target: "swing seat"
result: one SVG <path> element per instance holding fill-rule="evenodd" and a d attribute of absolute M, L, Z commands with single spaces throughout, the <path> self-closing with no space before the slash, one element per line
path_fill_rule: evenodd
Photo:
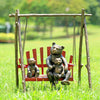
<path fill-rule="evenodd" d="M 48 78 L 46 74 L 46 72 L 45 68 L 47 68 L 47 66 L 48 65 L 44 64 L 43 51 L 43 47 L 41 47 L 40 50 L 40 58 L 41 64 L 38 64 L 37 61 L 37 54 L 36 49 L 32 49 L 33 56 L 36 61 L 36 65 L 40 68 L 39 69 L 41 68 L 41 75 L 40 73 L 39 77 L 36 78 L 34 77 L 31 78 L 27 77 L 27 73 L 25 73 L 25 81 L 49 81 Z M 74 80 L 73 77 L 73 70 L 74 64 L 72 64 L 73 57 L 71 54 L 70 59 L 68 65 L 68 70 L 72 71 L 71 72 L 71 75 L 69 79 L 69 81 L 73 81 Z M 28 51 L 26 52 L 27 64 L 25 65 L 24 66 L 24 70 L 27 69 L 28 66 L 28 59 L 30 59 L 30 52 Z M 47 56 L 51 55 L 50 54 L 50 48 L 52 47 L 47 47 Z M 19 58 L 19 63 L 18 68 L 21 68 L 21 61 Z M 64 50 L 62 53 L 62 57 L 63 55 L 65 57 L 66 52 Z M 58 80 L 60 81 L 64 79 L 62 78 L 60 79 Z M 26 70 L 25 72 L 27 72 Z"/>

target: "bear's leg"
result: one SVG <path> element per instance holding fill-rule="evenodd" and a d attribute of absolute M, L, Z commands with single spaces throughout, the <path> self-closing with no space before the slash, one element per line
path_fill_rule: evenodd
<path fill-rule="evenodd" d="M 65 79 L 61 81 L 61 84 L 64 85 L 70 85 L 70 82 L 68 81 L 70 77 L 71 73 L 70 71 L 67 71 L 65 75 Z"/>
<path fill-rule="evenodd" d="M 54 77 L 52 72 L 47 72 L 47 75 L 51 85 L 51 88 L 53 88 L 53 86 L 56 87 L 54 81 Z"/>
<path fill-rule="evenodd" d="M 36 78 L 39 77 L 39 72 L 36 72 L 35 75 Z"/>
<path fill-rule="evenodd" d="M 50 82 L 53 82 L 54 81 L 53 74 L 52 72 L 48 72 L 47 75 Z"/>
<path fill-rule="evenodd" d="M 54 78 L 55 84 L 58 84 L 58 81 L 61 77 L 60 78 L 59 74 L 54 73 Z"/>
<path fill-rule="evenodd" d="M 27 77 L 31 78 L 32 76 L 32 70 L 31 72 L 30 66 L 28 66 L 27 71 Z"/>
<path fill-rule="evenodd" d="M 30 70 L 27 74 L 27 77 L 31 78 L 32 76 L 32 72 Z"/>

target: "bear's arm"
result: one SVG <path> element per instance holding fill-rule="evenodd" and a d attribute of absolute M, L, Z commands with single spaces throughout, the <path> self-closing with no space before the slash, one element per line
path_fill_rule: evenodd
<path fill-rule="evenodd" d="M 37 73 L 39 73 L 39 69 L 37 65 L 35 65 L 35 66 Z"/>
<path fill-rule="evenodd" d="M 49 69 L 52 69 L 53 67 L 51 63 L 51 55 L 47 57 L 46 62 L 47 65 Z"/>
<path fill-rule="evenodd" d="M 30 71 L 30 67 L 31 68 L 28 64 L 27 70 Z"/>
<path fill-rule="evenodd" d="M 64 75 L 65 69 L 64 65 L 62 64 L 61 66 L 63 69 L 61 74 Z"/>
<path fill-rule="evenodd" d="M 62 56 L 62 60 L 65 67 L 65 70 L 68 70 L 68 64 L 65 58 Z"/>

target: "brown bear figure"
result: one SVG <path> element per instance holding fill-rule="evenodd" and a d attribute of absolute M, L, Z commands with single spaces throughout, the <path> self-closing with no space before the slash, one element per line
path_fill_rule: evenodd
<path fill-rule="evenodd" d="M 31 78 L 32 77 L 38 77 L 39 75 L 39 69 L 37 65 L 36 64 L 35 65 L 36 61 L 34 58 L 30 58 L 28 61 L 29 64 L 27 68 L 27 77 Z"/>
<path fill-rule="evenodd" d="M 64 75 L 60 76 L 64 78 L 64 80 L 62 80 L 61 84 L 64 85 L 69 85 L 70 84 L 68 80 L 71 74 L 69 70 L 68 69 L 68 64 L 66 60 L 62 55 L 62 51 L 64 48 L 64 46 L 60 46 L 55 43 L 52 43 L 52 48 L 51 46 L 50 53 L 51 53 L 50 56 L 47 57 L 46 62 L 46 63 L 48 67 L 47 71 L 47 75 L 49 80 L 53 87 L 54 85 L 55 87 L 55 80 L 54 76 L 55 66 L 53 65 L 57 65 L 55 63 L 55 59 L 58 58 L 62 59 L 62 63 L 64 66 Z"/>

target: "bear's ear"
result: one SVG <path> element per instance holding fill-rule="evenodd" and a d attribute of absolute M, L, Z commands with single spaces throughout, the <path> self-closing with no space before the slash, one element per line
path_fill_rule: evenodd
<path fill-rule="evenodd" d="M 54 41 L 52 44 L 52 46 L 56 44 Z"/>
<path fill-rule="evenodd" d="M 61 46 L 62 49 L 64 49 L 64 46 Z"/>

